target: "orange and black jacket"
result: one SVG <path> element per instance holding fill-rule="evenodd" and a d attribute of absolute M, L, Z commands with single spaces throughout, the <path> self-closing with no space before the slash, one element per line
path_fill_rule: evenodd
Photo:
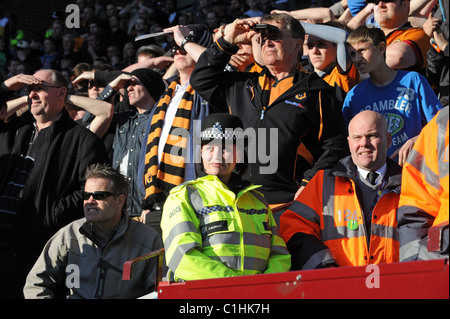
<path fill-rule="evenodd" d="M 386 37 L 386 41 L 387 45 L 398 42 L 406 42 L 413 51 L 417 59 L 417 61 L 415 65 L 404 70 L 408 71 L 415 71 L 419 72 L 425 68 L 427 64 L 427 53 L 430 48 L 431 50 L 430 37 L 420 28 L 413 28 L 409 22 L 401 27 L 389 33 Z"/>
<path fill-rule="evenodd" d="M 403 168 L 402 184 L 409 186 L 403 188 L 400 199 L 399 208 L 400 261 L 422 260 L 440 258 L 439 255 L 433 257 L 427 250 L 428 232 L 429 228 L 449 221 L 449 108 L 445 107 L 423 128 Z M 441 253 L 448 256 L 449 246 L 448 226 L 441 239 Z"/>
<path fill-rule="evenodd" d="M 286 203 L 292 201 L 298 188 L 307 184 L 319 169 L 330 168 L 341 158 L 349 154 L 346 138 L 347 133 L 342 113 L 342 104 L 337 101 L 334 89 L 314 73 L 294 72 L 289 81 L 274 82 L 266 67 L 260 72 L 226 72 L 224 68 L 238 48 L 220 38 L 212 44 L 200 57 L 190 78 L 190 85 L 210 104 L 224 112 L 230 112 L 240 117 L 244 124 L 244 129 L 252 128 L 256 130 L 256 138 L 249 142 L 249 167 L 246 178 L 261 186 L 260 190 L 270 204 Z M 280 95 L 274 99 L 272 95 L 278 85 L 284 85 Z M 269 163 L 269 156 L 261 156 L 261 153 L 273 155 L 275 151 L 277 155 L 271 158 L 273 163 Z M 272 164 L 276 165 L 275 171 L 265 170 Z M 270 88 L 266 84 L 267 78 L 272 80 Z M 256 157 L 253 163 L 250 156 Z M 256 150 L 250 146 L 257 145 Z"/>
<path fill-rule="evenodd" d="M 280 232 L 286 243 L 292 259 L 292 270 L 311 269 L 326 267 L 331 265 L 340 266 L 356 266 L 394 262 L 398 261 L 399 244 L 397 226 L 397 210 L 400 193 L 401 173 L 401 167 L 387 157 L 387 169 L 384 186 L 380 187 L 378 200 L 372 211 L 371 225 L 366 225 L 364 215 L 359 200 L 359 183 L 357 179 L 357 169 L 350 156 L 342 159 L 332 169 L 322 170 L 317 173 L 288 209 L 280 216 Z"/>

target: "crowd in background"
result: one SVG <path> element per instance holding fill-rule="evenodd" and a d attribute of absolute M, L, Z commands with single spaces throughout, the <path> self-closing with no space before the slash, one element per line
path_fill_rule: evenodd
<path fill-rule="evenodd" d="M 80 14 L 80 28 L 66 28 L 66 13 L 54 11 L 46 29 L 28 33 L 24 32 L 13 15 L 7 12 L 0 12 L 0 83 L 19 74 L 31 75 L 42 69 L 51 69 L 60 71 L 69 84 L 68 91 L 69 100 L 77 99 L 74 95 L 82 95 L 99 100 L 107 100 L 107 89 L 116 87 L 143 85 L 153 98 L 145 103 L 146 108 L 140 112 L 139 106 L 124 95 L 115 101 L 116 113 L 119 102 L 133 106 L 140 115 L 134 113 L 125 119 L 130 123 L 143 114 L 141 125 L 128 132 L 130 136 L 134 137 L 145 132 L 145 137 L 150 136 L 149 127 L 145 128 L 145 124 L 152 123 L 152 118 L 156 118 L 151 109 L 158 109 L 164 96 L 172 87 L 167 85 L 170 66 L 170 60 L 147 61 L 148 67 L 161 75 L 161 80 L 157 74 L 144 72 L 135 65 L 142 66 L 139 56 L 144 52 L 151 57 L 171 56 L 183 52 L 193 56 L 192 49 L 187 50 L 182 47 L 191 42 L 204 46 L 198 41 L 189 41 L 182 44 L 176 42 L 174 38 L 180 31 L 180 26 L 199 24 L 206 25 L 214 37 L 217 45 L 224 44 L 225 34 L 231 27 L 237 29 L 236 19 L 248 19 L 261 17 L 274 12 L 288 13 L 298 20 L 314 24 L 323 24 L 329 27 L 344 30 L 349 33 L 360 25 L 370 25 L 370 27 L 381 27 L 387 39 L 391 34 L 386 34 L 387 27 L 378 25 L 373 19 L 373 9 L 380 1 L 347 0 L 287 1 L 252 0 L 196 0 L 191 7 L 177 8 L 177 0 L 159 1 L 147 0 L 113 1 L 103 0 L 76 0 Z M 389 90 L 385 78 L 389 76 L 389 83 L 412 78 L 405 90 L 405 97 L 411 89 L 419 96 L 421 102 L 416 111 L 420 113 L 407 119 L 418 131 L 401 141 L 411 140 L 403 160 L 401 152 L 396 160 L 402 166 L 421 129 L 432 117 L 442 108 L 448 106 L 448 20 L 448 2 L 446 12 L 441 1 L 411 0 L 412 7 L 409 21 L 412 25 L 403 24 L 400 29 L 423 29 L 421 40 L 402 39 L 413 49 L 416 61 L 410 65 L 394 67 L 391 57 L 388 53 L 381 59 L 372 56 L 372 68 L 369 72 L 369 66 L 355 65 L 355 55 L 365 54 L 357 49 L 362 39 L 357 38 L 351 49 L 352 59 L 347 55 L 345 59 L 348 64 L 342 63 L 338 45 L 343 44 L 337 33 L 331 35 L 319 29 L 306 27 L 306 38 L 302 49 L 303 53 L 295 72 L 302 70 L 310 74 L 315 72 L 323 79 L 328 93 L 328 86 L 325 82 L 337 89 L 332 94 L 340 108 L 340 102 L 344 105 L 343 113 L 347 126 L 350 119 L 360 110 L 349 113 L 352 101 L 359 107 L 363 107 L 356 97 L 369 100 L 374 96 L 374 112 L 380 96 L 393 102 L 398 94 Z M 322 69 L 317 60 L 312 58 L 315 50 L 322 50 L 337 44 L 337 53 L 331 57 L 332 61 Z M 361 83 L 370 76 L 372 83 L 383 83 L 382 87 L 387 90 L 377 94 L 373 88 L 365 88 L 365 94 L 358 94 L 358 90 L 351 90 L 359 83 Z M 264 67 L 256 55 L 257 51 L 253 50 L 254 57 L 248 61 L 243 70 L 239 68 L 240 62 L 232 59 L 227 67 L 234 68 L 233 71 L 249 71 L 250 67 Z M 203 74 L 199 75 L 205 66 L 204 61 L 196 70 L 197 78 L 190 81 L 195 91 L 188 91 L 193 95 L 197 93 L 207 100 L 200 92 L 202 87 L 198 79 L 209 78 Z M 136 37 L 152 33 L 160 32 L 172 27 L 173 35 L 165 34 L 135 42 Z M 280 202 L 264 194 L 272 209 L 281 204 L 288 204 L 292 196 Z M 188 81 L 197 60 L 193 58 L 192 70 L 176 69 L 182 80 L 186 72 Z M 101 72 L 105 70 L 112 73 L 111 78 L 101 85 L 99 81 Z M 27 86 L 13 93 L 11 99 L 26 95 Z M 281 36 L 277 38 L 266 34 L 262 41 L 280 42 Z M 99 90 L 95 96 L 90 96 L 89 90 L 95 87 L 103 87 L 104 91 Z M 290 189 L 291 196 L 300 185 L 299 193 L 305 187 L 296 180 L 295 189 Z M 87 116 L 83 114 L 79 117 L 70 115 L 73 119 L 87 121 Z M 107 138 L 108 132 L 100 134 L 93 129 L 94 125 L 90 124 L 91 131 Z M 131 73 L 121 79 L 119 73 L 129 70 Z M 133 173 L 127 179 L 143 172 L 133 169 Z M 156 78 L 161 87 L 154 93 Z M 139 221 L 140 210 L 135 209 L 139 214 L 130 216 Z M 440 38 L 430 42 L 431 37 L 439 33 Z M 245 51 L 245 44 L 239 46 L 239 52 Z M 373 67 L 376 62 L 380 66 L 379 70 Z M 438 32 L 442 23 L 446 28 Z M 412 121 L 413 117 L 419 120 L 420 124 Z M 373 43 L 373 47 L 379 48 L 379 43 Z M 120 132 L 125 131 L 123 121 Z M 95 193 L 87 193 L 88 199 Z M 275 220 L 279 227 L 279 215 Z M 91 112 L 99 119 L 101 115 Z M 325 131 L 330 127 L 330 121 L 326 126 Z M 211 43 L 203 45 L 211 48 Z M 137 77 L 139 84 L 131 76 Z M 47 86 L 47 88 L 57 88 L 57 86 Z M 430 98 L 429 92 L 436 94 Z M 315 155 L 311 147 L 311 157 Z M 261 121 L 264 116 L 264 110 L 261 114 Z M 387 72 L 378 72 L 382 68 Z M 299 145 L 297 152 L 302 152 Z M 288 88 L 292 83 L 284 85 Z M 221 42 L 217 39 L 222 35 Z M 395 97 L 387 96 L 392 93 Z M 154 210 L 161 211 L 161 207 Z M 165 92 L 164 82 L 167 86 Z M 387 0 L 386 3 L 395 1 Z M 198 103 L 203 107 L 204 103 Z M 352 230 L 351 226 L 345 226 Z"/>

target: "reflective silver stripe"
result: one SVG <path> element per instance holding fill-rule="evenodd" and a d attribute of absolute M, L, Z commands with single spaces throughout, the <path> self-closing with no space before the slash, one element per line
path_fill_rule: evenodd
<path fill-rule="evenodd" d="M 197 215 L 198 215 L 198 211 L 204 208 L 203 201 L 199 192 L 197 188 L 191 185 L 187 185 L 186 187 L 188 194 L 189 199 L 192 207 Z"/>
<path fill-rule="evenodd" d="M 256 191 L 252 190 L 251 193 L 252 195 L 266 206 L 267 209 L 269 206 L 268 202 L 266 200 L 262 194 Z"/>
<path fill-rule="evenodd" d="M 306 262 L 302 267 L 302 270 L 307 269 L 314 269 L 318 266 L 328 262 L 334 262 L 335 260 L 332 255 L 331 250 L 327 249 L 324 249 L 312 255 Z"/>
<path fill-rule="evenodd" d="M 234 210 L 232 206 L 227 206 L 217 205 L 206 207 L 204 206 L 202 197 L 201 196 L 197 188 L 191 185 L 187 185 L 186 187 L 191 205 L 195 212 L 198 217 L 207 215 L 212 212 L 218 211 L 231 212 Z"/>
<path fill-rule="evenodd" d="M 175 272 L 179 264 L 186 253 L 197 247 L 199 247 L 199 244 L 195 242 L 190 242 L 192 243 L 181 244 L 183 245 L 177 245 L 174 252 L 171 257 L 167 262 L 168 262 L 168 266 L 171 270 Z M 169 246 L 165 246 L 166 250 Z"/>
<path fill-rule="evenodd" d="M 281 239 L 281 236 L 279 232 L 279 230 L 277 226 L 271 226 L 270 229 L 271 231 L 273 236 L 279 236 Z"/>
<path fill-rule="evenodd" d="M 295 201 L 287 208 L 290 210 L 311 222 L 315 223 L 320 224 L 320 216 L 311 208 L 303 203 L 296 201 Z"/>
<path fill-rule="evenodd" d="M 198 231 L 194 224 L 190 221 L 184 221 L 175 225 L 171 230 L 169 234 L 165 239 L 164 241 L 164 245 L 168 248 L 172 245 L 172 241 L 176 238 L 175 237 L 181 234 L 192 232 L 194 233 L 198 233 Z M 198 243 L 197 246 L 199 246 Z"/>
<path fill-rule="evenodd" d="M 243 236 L 244 245 L 250 245 L 265 248 L 270 248 L 271 244 L 271 237 L 267 235 L 262 235 L 253 233 L 245 232 L 244 231 Z"/>
<path fill-rule="evenodd" d="M 345 238 L 353 238 L 361 237 L 365 236 L 364 229 L 363 225 L 358 225 L 358 228 L 356 230 L 352 230 L 345 226 L 335 226 L 335 208 L 334 204 L 335 192 L 335 178 L 330 178 L 325 181 L 324 177 L 323 188 L 322 196 L 323 206 L 323 218 L 324 228 L 321 233 L 321 241 L 324 242 L 328 240 L 333 240 Z M 326 170 L 322 176 L 328 176 L 329 170 Z"/>
<path fill-rule="evenodd" d="M 234 269 L 240 269 L 241 267 L 241 260 L 240 256 L 209 256 L 211 259 L 222 262 L 224 264 L 229 268 Z"/>
<path fill-rule="evenodd" d="M 273 245 L 271 247 L 270 256 L 283 255 L 289 255 L 289 252 L 285 246 Z"/>
<path fill-rule="evenodd" d="M 408 163 L 409 163 L 419 171 L 422 173 L 425 178 L 425 181 L 431 186 L 437 189 L 438 191 L 441 188 L 439 175 L 438 175 L 434 172 L 426 165 L 424 155 L 423 155 L 416 150 L 412 149 L 409 156 L 408 157 Z"/>
<path fill-rule="evenodd" d="M 203 247 L 207 247 L 224 244 L 231 245 L 239 245 L 240 243 L 240 234 L 235 232 L 228 232 L 226 233 L 215 233 L 210 236 L 206 236 L 203 240 Z"/>
<path fill-rule="evenodd" d="M 347 227 L 335 227 L 334 216 L 335 209 L 334 204 L 335 182 L 334 178 L 327 179 L 325 183 L 325 178 L 328 174 L 329 170 L 324 170 L 326 171 L 323 173 L 322 192 L 323 218 L 324 228 L 321 233 L 321 241 L 324 242 L 330 240 L 342 238 L 347 236 Z M 318 222 L 320 226 L 320 218 Z M 357 232 L 360 228 L 362 227 L 358 227 Z"/>
<path fill-rule="evenodd" d="M 225 233 L 215 233 L 210 236 L 206 236 L 203 240 L 203 247 L 207 247 L 217 245 L 240 245 L 240 233 L 236 232 L 227 232 Z M 269 248 L 271 244 L 271 238 L 266 235 L 260 235 L 247 232 L 243 232 L 243 241 L 244 245 L 250 245 L 263 248 Z"/>
<path fill-rule="evenodd" d="M 244 270 L 253 270 L 263 272 L 267 269 L 267 260 L 255 257 L 244 256 Z M 228 268 L 240 270 L 241 268 L 241 258 L 236 256 L 237 257 L 229 256 L 211 256 L 210 258 L 214 260 L 220 261 L 225 264 Z"/>
<path fill-rule="evenodd" d="M 371 234 L 375 236 L 392 239 L 396 241 L 399 241 L 399 233 L 397 228 L 389 226 L 372 223 L 372 230 Z"/>
<path fill-rule="evenodd" d="M 355 231 L 350 229 L 346 226 L 340 226 L 336 227 L 334 226 L 326 228 L 322 230 L 321 237 L 322 242 L 324 242 L 328 240 L 333 240 L 345 238 L 354 238 L 363 237 L 365 236 L 364 229 L 363 225 L 358 225 L 358 227 Z"/>
<path fill-rule="evenodd" d="M 421 240 L 420 239 L 416 239 L 400 247 L 399 252 L 399 260 L 400 262 L 407 261 L 417 260 L 421 244 Z"/>
<path fill-rule="evenodd" d="M 449 174 L 449 168 L 448 157 L 447 159 L 449 153 L 447 148 L 449 147 L 445 145 L 445 138 L 449 123 L 449 111 L 447 106 L 444 110 L 440 111 L 437 117 L 436 122 L 438 125 L 437 143 L 439 175 L 441 179 L 445 177 Z"/>
<path fill-rule="evenodd" d="M 334 227 L 334 217 L 335 209 L 334 205 L 335 183 L 335 179 L 333 178 L 327 179 L 325 183 L 325 178 L 328 174 L 329 170 L 325 170 L 323 174 L 322 191 L 322 199 L 323 211 L 324 227 L 326 228 L 330 227 Z"/>
<path fill-rule="evenodd" d="M 244 256 L 244 270 L 253 270 L 261 272 L 264 272 L 267 268 L 267 260 L 255 257 L 252 257 Z"/>

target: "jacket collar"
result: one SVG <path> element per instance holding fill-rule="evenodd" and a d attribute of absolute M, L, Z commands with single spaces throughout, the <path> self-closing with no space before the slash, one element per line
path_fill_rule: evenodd
<path fill-rule="evenodd" d="M 351 156 L 347 156 L 337 162 L 337 164 L 330 170 L 329 174 L 330 176 L 341 177 L 351 179 L 356 182 L 357 178 L 357 169 L 356 165 L 352 162 Z M 401 181 L 402 167 L 388 157 L 387 156 L 386 161 L 387 166 L 386 177 L 388 180 L 386 187 L 391 188 L 395 188 L 401 186 Z"/>
<path fill-rule="evenodd" d="M 125 233 L 128 227 L 129 221 L 128 216 L 124 213 L 122 213 L 121 219 L 118 225 L 112 229 L 108 238 L 105 244 L 103 244 L 98 240 L 98 236 L 95 234 L 95 230 L 93 227 L 92 223 L 87 222 L 87 221 L 83 223 L 79 230 L 81 234 L 85 235 L 89 239 L 93 242 L 100 247 L 103 247 L 114 239 L 122 237 Z"/>
<path fill-rule="evenodd" d="M 80 125 L 74 122 L 70 117 L 67 111 L 63 107 L 60 117 L 50 125 L 50 126 L 46 128 L 41 130 L 39 134 L 43 133 L 44 132 L 49 132 L 45 134 L 49 134 L 52 135 L 56 132 L 66 131 L 68 129 L 72 126 L 76 125 Z"/>

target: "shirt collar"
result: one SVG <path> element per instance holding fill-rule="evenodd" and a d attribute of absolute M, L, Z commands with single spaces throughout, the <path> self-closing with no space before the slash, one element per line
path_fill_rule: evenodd
<path fill-rule="evenodd" d="M 376 184 L 378 184 L 384 177 L 386 173 L 387 169 L 387 165 L 386 163 L 379 169 L 375 171 L 378 173 L 378 176 L 376 181 Z M 371 171 L 358 167 L 357 166 L 357 170 L 360 178 L 362 179 L 366 179 L 368 174 Z"/>

